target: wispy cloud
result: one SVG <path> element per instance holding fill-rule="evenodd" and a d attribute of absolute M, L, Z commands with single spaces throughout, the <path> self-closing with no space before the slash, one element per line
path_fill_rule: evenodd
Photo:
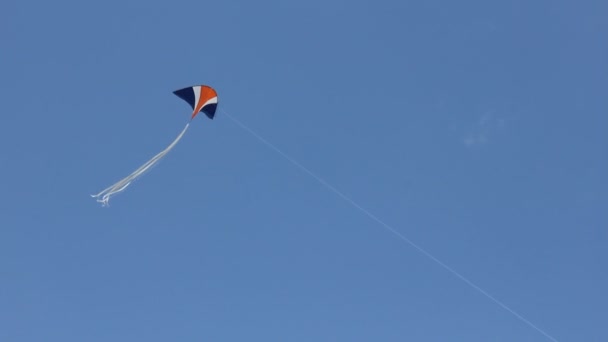
<path fill-rule="evenodd" d="M 495 111 L 485 111 L 472 126 L 469 131 L 464 137 L 462 141 L 466 147 L 472 147 L 486 144 L 490 141 L 490 137 L 495 131 L 504 127 L 505 123 L 505 119 L 499 117 Z"/>
<path fill-rule="evenodd" d="M 484 144 L 488 141 L 485 134 L 481 133 L 480 134 L 473 136 L 475 135 L 470 135 L 464 138 L 463 141 L 466 146 L 469 147 L 476 145 L 479 145 Z"/>

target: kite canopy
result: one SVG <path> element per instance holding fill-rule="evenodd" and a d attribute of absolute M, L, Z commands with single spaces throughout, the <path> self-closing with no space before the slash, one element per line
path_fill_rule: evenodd
<path fill-rule="evenodd" d="M 194 109 L 191 117 L 192 120 L 200 111 L 204 113 L 211 119 L 213 119 L 217 108 L 218 100 L 216 91 L 211 87 L 204 85 L 198 85 L 177 90 L 173 92 L 176 95 L 187 102 Z"/>

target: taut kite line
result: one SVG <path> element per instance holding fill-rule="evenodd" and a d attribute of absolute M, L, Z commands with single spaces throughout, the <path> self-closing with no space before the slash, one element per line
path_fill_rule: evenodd
<path fill-rule="evenodd" d="M 110 197 L 124 190 L 136 179 L 142 175 L 150 168 L 161 160 L 164 156 L 168 154 L 184 135 L 189 126 L 191 121 L 195 118 L 198 113 L 202 112 L 206 114 L 210 119 L 214 118 L 218 103 L 218 99 L 216 91 L 211 87 L 204 85 L 198 85 L 177 90 L 173 92 L 176 95 L 187 102 L 193 109 L 190 120 L 186 125 L 182 131 L 170 145 L 141 166 L 129 175 L 95 195 L 90 195 L 104 206 L 108 206 Z"/>

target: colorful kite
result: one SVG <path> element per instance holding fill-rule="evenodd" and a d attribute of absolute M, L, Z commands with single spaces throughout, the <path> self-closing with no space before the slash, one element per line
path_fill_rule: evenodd
<path fill-rule="evenodd" d="M 176 95 L 187 102 L 193 109 L 190 121 L 194 119 L 198 113 L 202 112 L 206 114 L 210 119 L 214 118 L 218 103 L 218 99 L 216 91 L 211 87 L 204 85 L 198 85 L 177 90 L 173 92 Z M 142 175 L 150 168 L 161 160 L 179 141 L 182 138 L 189 126 L 190 122 L 188 122 L 185 127 L 175 140 L 166 148 L 126 177 L 95 195 L 90 195 L 93 197 L 104 206 L 108 206 L 110 197 L 124 190 L 136 179 Z"/>

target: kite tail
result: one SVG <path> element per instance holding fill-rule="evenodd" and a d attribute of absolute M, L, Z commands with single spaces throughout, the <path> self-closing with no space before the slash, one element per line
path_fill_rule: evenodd
<path fill-rule="evenodd" d="M 97 202 L 101 202 L 103 206 L 108 206 L 110 197 L 124 190 L 135 180 L 145 173 L 149 169 L 161 160 L 179 141 L 182 138 L 189 126 L 189 122 L 175 140 L 166 148 L 126 177 L 95 195 L 91 195 L 92 197 L 97 198 Z"/>

